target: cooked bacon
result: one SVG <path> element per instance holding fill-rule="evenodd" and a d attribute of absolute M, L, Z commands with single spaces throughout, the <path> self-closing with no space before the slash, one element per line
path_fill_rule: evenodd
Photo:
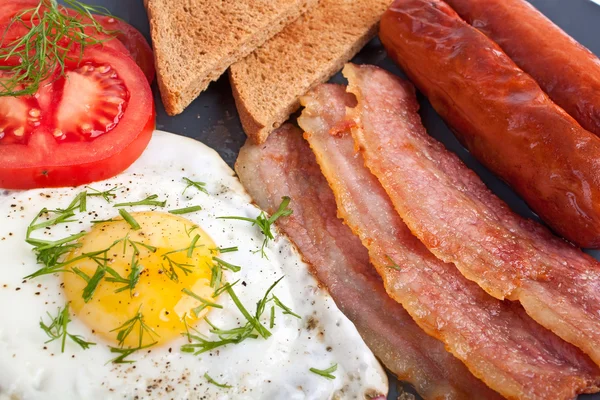
<path fill-rule="evenodd" d="M 518 300 L 532 318 L 564 339 L 580 348 L 599 365 L 600 356 L 600 263 L 568 243 L 553 236 L 547 229 L 514 213 L 484 185 L 477 175 L 467 168 L 460 160 L 427 134 L 417 113 L 418 105 L 411 85 L 376 67 L 347 65 L 344 73 L 350 83 L 348 90 L 357 96 L 358 104 L 350 113 L 356 125 L 352 133 L 365 158 L 366 165 L 382 184 L 400 215 L 413 233 L 437 256 L 444 261 L 455 264 L 465 277 L 476 282 L 491 295 L 500 299 Z"/>
<path fill-rule="evenodd" d="M 266 143 L 262 145 L 246 144 L 242 149 L 236 164 L 237 173 L 247 189 L 259 206 L 269 212 L 274 212 L 285 195 L 290 196 L 293 215 L 277 220 L 278 227 L 295 242 L 306 261 L 312 266 L 314 274 L 329 290 L 337 305 L 355 325 L 367 344 L 384 365 L 401 379 L 410 382 L 425 399 L 495 399 L 500 397 L 470 374 L 463 364 L 446 351 L 442 343 L 426 335 L 414 322 L 402 307 L 387 295 L 379 277 L 369 261 L 367 252 L 359 240 L 336 216 L 336 203 L 330 188 L 322 175 L 311 151 L 298 129 L 288 124 L 271 134 Z"/>
<path fill-rule="evenodd" d="M 320 85 L 301 101 L 306 108 L 298 120 L 335 195 L 339 214 L 367 248 L 372 262 L 382 277 L 388 294 L 404 306 L 420 327 L 433 336 L 443 341 L 448 349 L 489 386 L 508 398 L 531 399 L 573 399 L 576 394 L 597 390 L 595 384 L 600 382 L 600 370 L 587 356 L 574 346 L 562 340 L 532 320 L 518 304 L 502 302 L 488 295 L 475 283 L 462 276 L 455 266 L 438 260 L 410 231 L 395 210 L 387 194 L 377 179 L 365 166 L 361 154 L 355 152 L 353 139 L 349 131 L 337 127 L 345 124 L 346 106 L 351 104 L 344 87 L 336 85 Z"/>

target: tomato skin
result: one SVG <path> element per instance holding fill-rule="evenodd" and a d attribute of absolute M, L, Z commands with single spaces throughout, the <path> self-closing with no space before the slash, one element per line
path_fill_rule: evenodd
<path fill-rule="evenodd" d="M 4 0 L 4 4 L 0 4 L 0 25 L 3 25 L 9 22 L 11 18 L 23 10 L 33 8 L 39 4 L 39 0 Z"/>
<path fill-rule="evenodd" d="M 155 124 L 155 114 L 152 92 L 142 71 L 129 56 L 110 49 L 93 46 L 86 48 L 82 62 L 95 61 L 109 64 L 114 68 L 125 83 L 130 95 L 125 113 L 119 122 L 113 129 L 90 141 L 82 141 L 71 143 L 59 143 L 52 136 L 53 125 L 42 125 L 32 134 L 28 144 L 0 144 L 0 187 L 7 189 L 28 189 L 42 187 L 76 186 L 111 177 L 123 171 L 140 156 L 150 140 Z M 39 96 L 49 98 L 52 103 L 61 100 L 53 97 L 59 95 L 49 89 L 49 94 Z"/>
<path fill-rule="evenodd" d="M 103 46 L 117 50 L 130 55 L 140 67 L 144 73 L 149 83 L 152 83 L 155 77 L 155 69 L 153 53 L 151 47 L 145 38 L 136 28 L 124 21 L 118 18 L 101 15 L 94 15 L 94 19 L 107 31 L 114 32 L 114 35 L 107 35 L 97 32 L 94 28 L 86 29 L 86 33 L 97 38 L 104 40 Z M 10 22 L 11 18 L 21 11 L 39 6 L 39 0 L 1 0 L 7 2 L 0 5 L 0 39 L 5 32 L 6 27 Z M 62 12 L 71 16 L 76 17 L 84 22 L 91 22 L 85 17 L 68 7 L 61 7 Z M 4 43 L 7 44 L 11 42 L 4 37 Z M 19 28 L 24 28 L 20 23 Z"/>
<path fill-rule="evenodd" d="M 110 178 L 125 170 L 139 158 L 147 146 L 155 128 L 155 113 L 153 112 L 146 125 L 129 146 L 125 148 L 120 152 L 115 153 L 104 159 L 87 163 L 72 165 L 41 167 L 30 167 L 20 168 L 0 167 L 0 188 L 19 190 L 48 187 L 62 187 L 77 186 Z"/>
<path fill-rule="evenodd" d="M 108 32 L 114 32 L 114 39 L 106 42 L 106 44 L 110 44 L 115 41 L 118 41 L 129 55 L 133 58 L 144 73 L 149 83 L 152 83 L 155 77 L 155 69 L 153 53 L 151 47 L 145 38 L 136 28 L 124 21 L 118 18 L 101 15 L 94 15 L 94 19 Z M 85 22 L 86 19 L 71 9 L 65 7 L 63 11 L 70 15 L 81 19 Z M 90 29 L 87 33 L 97 37 L 108 37 Z"/>
<path fill-rule="evenodd" d="M 151 47 L 143 35 L 134 27 L 122 20 L 115 18 L 104 16 L 95 16 L 96 20 L 108 31 L 116 31 L 116 37 L 124 46 L 128 51 L 147 77 L 149 83 L 152 83 L 155 77 L 155 67 L 153 53 Z"/>

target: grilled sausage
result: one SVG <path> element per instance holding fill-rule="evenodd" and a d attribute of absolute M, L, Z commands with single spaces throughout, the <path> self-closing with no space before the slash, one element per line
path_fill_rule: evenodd
<path fill-rule="evenodd" d="M 600 137 L 600 59 L 572 38 L 525 0 L 445 0 L 460 16 L 497 43 L 516 64 L 535 79 L 545 92 L 560 106 L 578 121 L 583 127 Z"/>
<path fill-rule="evenodd" d="M 389 54 L 404 70 L 455 132 L 463 144 L 485 165 L 513 187 L 527 202 L 534 211 L 556 231 L 580 246 L 600 247 L 600 138 L 587 131 L 548 97 L 531 77 L 517 67 L 498 45 L 464 21 L 445 3 L 439 0 L 396 0 L 384 14 L 380 28 L 380 38 Z"/>

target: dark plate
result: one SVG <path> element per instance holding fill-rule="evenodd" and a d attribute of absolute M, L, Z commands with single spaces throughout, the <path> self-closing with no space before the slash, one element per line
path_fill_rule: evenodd
<path fill-rule="evenodd" d="M 227 77 L 226 75 L 212 85 L 181 115 L 171 118 L 165 113 L 156 84 L 153 85 L 157 111 L 157 129 L 179 134 L 199 140 L 218 151 L 225 161 L 232 166 L 246 138 L 239 121 Z M 587 0 L 529 0 L 533 4 L 573 37 L 596 54 L 600 56 L 600 7 Z M 515 211 L 528 218 L 538 219 L 515 193 L 477 162 L 459 143 L 425 98 L 420 96 L 422 118 L 430 134 L 456 153 L 471 168 L 476 171 L 486 184 Z M 141 0 L 85 0 L 90 3 L 104 6 L 116 16 L 125 20 L 137 28 L 149 38 L 147 17 Z M 365 47 L 353 61 L 357 63 L 366 63 L 378 65 L 397 74 L 402 75 L 399 69 L 387 57 L 379 41 L 375 39 Z M 390 399 L 396 399 L 396 380 L 392 377 Z M 600 400 L 600 394 L 580 396 L 580 400 Z M 332 79 L 338 82 L 344 82 L 339 74 Z M 597 259 L 600 255 L 600 251 L 591 252 Z"/>

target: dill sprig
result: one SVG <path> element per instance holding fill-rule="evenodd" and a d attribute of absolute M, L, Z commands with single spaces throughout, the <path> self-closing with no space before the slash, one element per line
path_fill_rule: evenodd
<path fill-rule="evenodd" d="M 156 200 L 159 196 L 155 194 L 147 197 L 143 200 L 135 202 L 127 202 L 115 204 L 113 207 L 123 207 L 144 206 L 152 206 L 165 207 L 167 202 L 166 200 L 164 201 Z"/>
<path fill-rule="evenodd" d="M 181 347 L 182 352 L 192 353 L 197 355 L 230 344 L 236 344 L 248 339 L 255 339 L 262 337 L 266 339 L 271 336 L 271 333 L 260 321 L 268 304 L 273 301 L 275 305 L 283 309 L 285 314 L 300 318 L 271 293 L 279 282 L 284 278 L 282 277 L 276 281 L 270 286 L 261 300 L 257 303 L 254 315 L 252 315 L 242 303 L 233 288 L 239 281 L 229 284 L 225 284 L 217 290 L 217 295 L 227 292 L 238 309 L 246 319 L 246 324 L 242 326 L 229 329 L 222 329 L 213 324 L 206 316 L 204 319 L 210 327 L 210 333 L 217 335 L 219 339 L 213 340 L 209 339 L 195 330 L 196 334 L 191 334 L 186 323 L 186 332 L 182 334 L 187 337 L 189 342 Z M 272 307 L 269 326 L 274 327 L 274 310 Z"/>
<path fill-rule="evenodd" d="M 332 373 L 336 371 L 339 365 L 335 364 L 330 367 L 322 370 L 314 368 L 310 368 L 309 371 L 321 376 L 331 380 L 335 380 L 335 376 Z"/>
<path fill-rule="evenodd" d="M 141 227 L 131 214 L 124 209 L 120 208 L 122 209 L 119 209 L 119 213 L 124 220 L 128 223 L 133 230 L 137 230 L 141 229 Z"/>
<path fill-rule="evenodd" d="M 44 343 L 49 343 L 57 340 L 61 340 L 61 352 L 64 353 L 66 341 L 67 337 L 77 344 L 85 350 L 96 343 L 85 341 L 82 336 L 68 333 L 67 327 L 70 321 L 71 321 L 69 313 L 69 304 L 67 303 L 63 309 L 59 308 L 57 315 L 53 317 L 49 312 L 47 314 L 51 321 L 48 325 L 41 318 L 39 325 L 42 330 L 47 334 L 50 339 Z"/>
<path fill-rule="evenodd" d="M 176 215 L 181 215 L 195 212 L 203 210 L 202 209 L 202 207 L 197 205 L 198 206 L 193 206 L 177 209 L 167 211 L 171 214 Z"/>
<path fill-rule="evenodd" d="M 87 186 L 85 187 L 93 192 L 88 192 L 87 195 L 89 197 L 102 197 L 107 203 L 111 203 L 112 202 L 110 201 L 115 199 L 117 195 L 113 193 L 122 188 L 120 186 L 116 186 L 112 188 L 105 191 L 101 191 L 91 187 Z"/>
<path fill-rule="evenodd" d="M 218 219 L 225 219 L 246 221 L 258 226 L 265 237 L 261 248 L 255 252 L 261 252 L 262 258 L 268 258 L 265 252 L 265 248 L 268 244 L 270 240 L 274 240 L 274 236 L 271 230 L 272 225 L 280 218 L 288 216 L 292 214 L 293 210 L 289 209 L 288 206 L 290 202 L 290 197 L 284 196 L 276 212 L 271 217 L 267 218 L 265 213 L 261 211 L 261 213 L 254 219 L 251 218 L 234 216 L 218 217 Z"/>
<path fill-rule="evenodd" d="M 183 189 L 182 195 L 184 195 L 188 189 L 193 187 L 194 188 L 201 192 L 206 193 L 204 194 L 209 194 L 206 188 L 205 187 L 206 183 L 205 182 L 193 181 L 190 179 L 184 176 L 183 181 L 188 184 L 187 185 L 184 190 Z"/>
<path fill-rule="evenodd" d="M 221 309 L 224 307 L 220 305 L 209 300 L 203 298 L 199 296 L 190 290 L 186 288 L 185 288 L 181 291 L 185 294 L 195 299 L 201 303 L 200 306 L 197 307 L 192 310 L 196 316 L 197 317 L 198 317 L 202 310 L 206 309 L 208 307 L 216 308 Z"/>
<path fill-rule="evenodd" d="M 115 358 L 109 361 L 113 363 L 133 363 L 133 360 L 127 360 L 127 357 L 140 350 L 148 348 L 156 344 L 155 335 L 158 335 L 151 327 L 144 322 L 144 317 L 141 311 L 141 305 L 135 315 L 120 326 L 110 331 L 111 332 L 117 332 L 118 347 L 110 347 L 111 352 L 119 355 Z M 138 334 L 138 343 L 137 347 L 124 347 L 124 343 L 127 337 L 136 329 Z M 143 341 L 144 335 L 148 335 L 153 342 L 143 346 Z"/>
<path fill-rule="evenodd" d="M 223 388 L 232 388 L 232 386 L 225 384 L 219 383 L 212 378 L 206 373 L 205 372 L 204 377 L 209 383 L 210 383 L 218 387 Z"/>
<path fill-rule="evenodd" d="M 180 263 L 169 257 L 173 254 L 182 252 L 186 252 L 187 257 L 190 258 L 193 256 L 193 251 L 197 248 L 205 246 L 203 245 L 197 245 L 198 240 L 200 239 L 200 235 L 196 234 L 191 241 L 190 246 L 182 249 L 173 250 L 165 253 L 161 255 L 163 261 L 167 262 L 167 267 L 163 263 L 162 269 L 165 274 L 173 281 L 178 282 L 178 275 L 174 268 L 177 268 L 187 276 L 189 273 L 193 272 L 191 268 L 195 267 L 192 264 Z"/>
<path fill-rule="evenodd" d="M 81 60 L 86 46 L 102 44 L 105 40 L 94 37 L 96 33 L 111 35 L 94 18 L 93 14 L 110 15 L 105 8 L 91 6 L 75 0 L 64 0 L 65 5 L 76 11 L 70 15 L 64 12 L 64 6 L 59 5 L 57 0 L 41 0 L 37 6 L 21 11 L 12 18 L 3 34 L 0 44 L 0 60 L 17 59 L 21 62 L 15 65 L 0 66 L 0 71 L 7 73 L 8 78 L 0 80 L 0 96 L 11 96 L 32 95 L 37 92 L 42 82 L 50 78 L 58 70 L 61 76 L 65 75 L 65 62 Z M 22 37 L 5 44 L 7 32 L 13 27 L 24 26 L 30 30 Z"/>

